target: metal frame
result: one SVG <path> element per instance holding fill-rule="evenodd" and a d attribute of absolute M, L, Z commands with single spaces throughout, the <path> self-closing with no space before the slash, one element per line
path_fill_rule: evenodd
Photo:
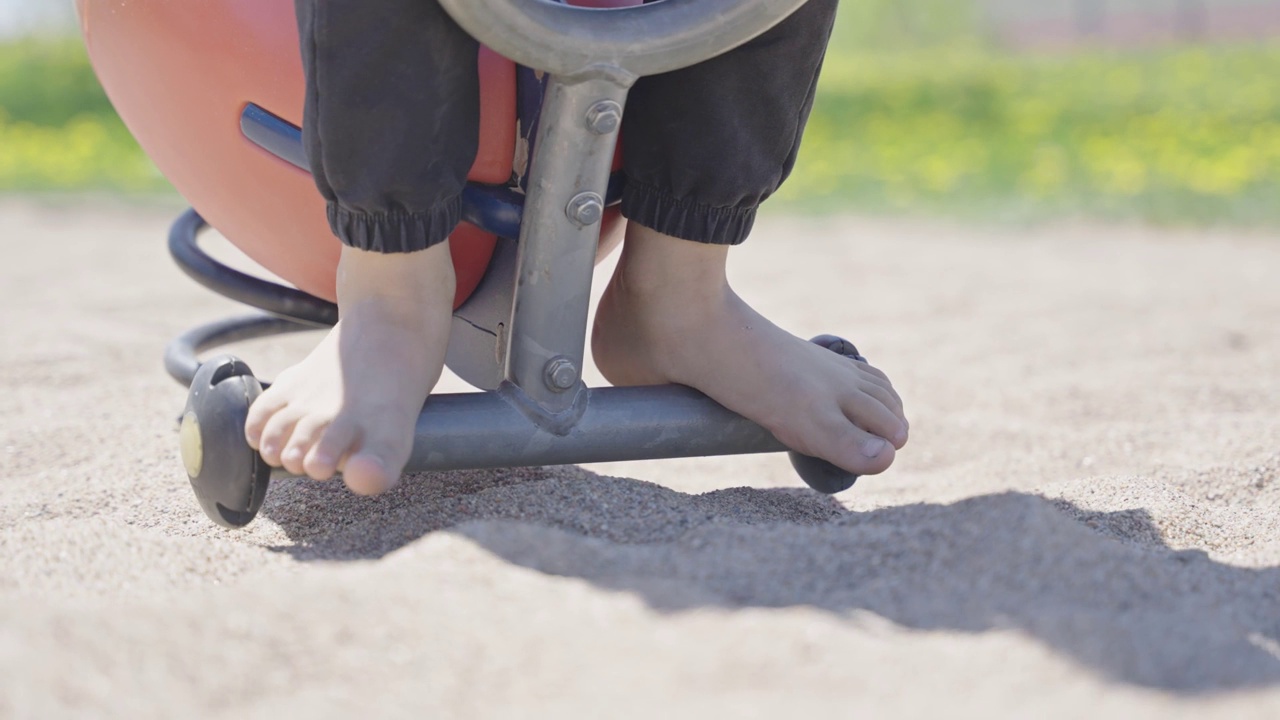
<path fill-rule="evenodd" d="M 592 273 L 609 174 L 627 94 L 638 77 L 692 65 L 734 48 L 768 29 L 803 4 L 804 0 L 674 0 L 615 10 L 586 10 L 544 0 L 441 0 L 442 7 L 467 31 L 490 48 L 515 61 L 550 73 L 535 143 L 516 262 L 516 273 L 510 321 L 498 329 L 503 381 L 496 390 L 541 429 L 559 435 L 567 434 L 582 418 L 590 398 L 581 379 Z"/>
<path fill-rule="evenodd" d="M 464 198 L 464 217 L 500 236 L 489 270 L 470 299 L 455 312 L 447 363 L 462 377 L 487 392 L 429 396 L 417 423 L 408 472 L 774 452 L 787 450 L 770 432 L 689 388 L 673 386 L 588 389 L 581 378 L 592 275 L 604 207 L 619 191 L 609 174 L 628 91 L 638 77 L 692 65 L 745 42 L 785 18 L 806 0 L 667 0 L 615 11 L 574 8 L 546 0 L 439 0 L 456 21 L 481 42 L 521 64 L 549 72 L 539 118 L 520 125 L 537 128 L 529 174 L 517 180 L 526 195 L 521 209 L 515 190 L 472 186 Z M 196 354 L 223 343 L 333 324 L 337 309 L 329 302 L 225 268 L 200 250 L 196 239 L 205 222 L 192 210 L 175 222 L 169 245 L 178 265 L 203 285 L 270 313 L 214 323 L 192 330 L 171 343 L 164 356 L 169 373 L 192 387 L 184 420 L 184 456 L 198 498 L 211 519 L 233 528 L 248 523 L 261 505 L 269 472 L 243 440 L 243 414 L 262 387 L 240 360 L 225 356 L 201 365 Z M 252 104 L 242 114 L 242 131 L 254 142 L 298 166 L 305 167 L 296 128 Z M 835 493 L 852 485 L 856 477 L 823 461 L 791 453 L 793 464 L 811 487 Z M 854 360 L 861 360 L 851 343 L 828 335 L 815 341 Z M 201 464 L 212 444 L 226 467 L 242 468 L 233 472 Z"/>

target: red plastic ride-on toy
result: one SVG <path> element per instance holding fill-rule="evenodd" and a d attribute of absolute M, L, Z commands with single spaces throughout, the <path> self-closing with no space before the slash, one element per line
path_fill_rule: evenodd
<path fill-rule="evenodd" d="M 588 389 L 580 379 L 592 268 L 619 239 L 618 131 L 628 89 L 636 78 L 690 65 L 740 45 L 783 19 L 805 0 L 667 0 L 641 5 L 640 0 L 440 0 L 457 22 L 485 44 L 478 56 L 482 90 L 480 147 L 464 195 L 464 222 L 450 238 L 458 285 L 447 363 L 453 371 L 484 392 L 431 396 L 419 417 L 408 472 L 786 451 L 770 433 L 692 390 L 678 386 Z M 200 363 L 197 354 L 234 341 L 331 325 L 338 319 L 333 285 L 340 245 L 328 232 L 323 202 L 310 176 L 300 137 L 303 79 L 292 0 L 206 0 L 193 4 L 142 0 L 76 0 L 92 64 L 120 115 L 162 172 L 195 207 L 174 222 L 168 245 L 179 266 L 202 285 L 266 312 L 197 327 L 170 343 L 165 358 L 167 371 L 191 390 L 181 426 L 182 456 L 196 497 L 211 520 L 228 527 L 246 526 L 261 507 L 273 471 L 243 440 L 244 416 L 263 386 L 242 361 L 225 354 Z M 282 286 L 232 270 L 201 251 L 196 238 L 209 222 L 244 253 L 295 287 Z M 791 453 L 792 463 L 808 485 L 828 494 L 849 488 L 857 477 L 821 460 Z M 858 362 L 862 359 L 852 344 L 832 335 L 813 340 Z"/>

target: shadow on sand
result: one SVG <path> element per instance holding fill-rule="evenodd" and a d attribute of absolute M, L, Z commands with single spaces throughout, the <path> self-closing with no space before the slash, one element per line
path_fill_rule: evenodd
<path fill-rule="evenodd" d="M 1168 549 L 1145 509 L 1093 514 L 1067 502 L 1019 493 L 990 494 L 949 505 L 919 504 L 852 514 L 832 499 L 806 490 L 736 488 L 693 496 L 637 480 L 599 476 L 577 467 L 421 475 L 408 479 L 398 490 L 376 501 L 354 497 L 337 485 L 285 480 L 275 487 L 264 510 L 297 544 L 277 549 L 303 560 L 376 559 L 433 531 L 450 529 L 512 563 L 554 575 L 582 578 L 603 587 L 636 593 L 657 609 L 813 606 L 841 614 L 860 608 L 912 629 L 977 633 L 996 628 L 1021 630 L 1098 673 L 1125 683 L 1192 693 L 1280 684 L 1280 568 L 1246 569 L 1217 563 L 1202 552 Z"/>

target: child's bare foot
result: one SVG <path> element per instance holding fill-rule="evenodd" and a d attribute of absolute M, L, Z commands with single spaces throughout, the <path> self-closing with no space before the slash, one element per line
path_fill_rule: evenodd
<path fill-rule="evenodd" d="M 695 243 L 667 236 L 631 223 L 621 260 L 599 306 L 592 339 L 594 359 L 601 372 L 615 385 L 678 383 L 696 388 L 728 408 L 762 425 L 793 450 L 825 459 L 856 474 L 875 474 L 888 468 L 909 435 L 901 400 L 882 372 L 790 335 L 753 310 L 728 287 L 724 271 L 728 247 Z"/>
<path fill-rule="evenodd" d="M 269 464 L 322 481 L 341 471 L 347 484 L 355 493 L 376 494 L 395 485 L 411 452 L 415 422 L 430 391 L 440 377 L 447 345 L 454 288 L 453 268 L 447 242 L 417 253 L 387 255 L 344 248 L 338 270 L 339 322 L 305 360 L 281 373 L 277 380 L 249 409 L 245 437 Z"/>

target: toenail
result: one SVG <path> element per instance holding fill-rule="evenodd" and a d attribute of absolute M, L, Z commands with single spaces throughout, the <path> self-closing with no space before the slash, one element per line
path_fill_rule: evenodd
<path fill-rule="evenodd" d="M 877 437 L 873 437 L 863 442 L 861 446 L 862 453 L 869 458 L 876 458 L 885 448 L 887 443 L 884 439 Z"/>
<path fill-rule="evenodd" d="M 905 443 L 908 439 L 908 429 L 905 427 L 896 434 L 894 439 L 896 444 L 901 444 Z"/>
<path fill-rule="evenodd" d="M 276 445 L 269 443 L 262 445 L 260 450 L 260 454 L 265 455 L 272 455 L 276 454 L 277 450 Z"/>
<path fill-rule="evenodd" d="M 332 466 L 336 464 L 336 459 L 330 454 L 322 452 L 317 452 L 314 457 L 316 462 L 327 467 Z"/>

